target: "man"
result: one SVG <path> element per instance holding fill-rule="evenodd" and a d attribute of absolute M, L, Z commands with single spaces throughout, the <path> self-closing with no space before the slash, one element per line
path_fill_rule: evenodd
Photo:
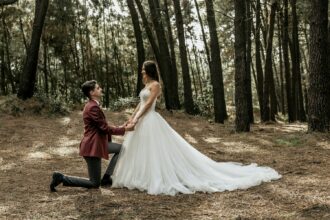
<path fill-rule="evenodd" d="M 134 125 L 125 125 L 118 127 L 108 125 L 104 114 L 100 106 L 100 102 L 102 95 L 102 89 L 95 80 L 85 82 L 82 86 L 82 90 L 85 96 L 89 98 L 89 102 L 85 105 L 83 113 L 84 129 L 84 136 L 80 144 L 80 151 L 79 155 L 84 157 L 88 168 L 89 180 L 87 179 L 69 176 L 64 175 L 58 172 L 53 172 L 52 181 L 50 185 L 50 189 L 53 193 L 57 190 L 54 188 L 62 182 L 64 186 L 93 188 L 97 188 L 101 185 L 103 186 L 110 185 L 111 187 L 112 181 L 111 176 L 113 172 L 121 149 L 121 145 L 116 143 L 111 143 L 111 135 L 124 135 L 125 131 L 129 131 L 134 130 Z M 114 153 L 114 154 L 102 179 L 101 178 L 101 158 L 108 159 L 110 153 Z"/>

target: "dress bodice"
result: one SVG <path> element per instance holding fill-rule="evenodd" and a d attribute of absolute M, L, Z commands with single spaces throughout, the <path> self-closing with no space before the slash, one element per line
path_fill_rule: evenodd
<path fill-rule="evenodd" d="M 146 103 L 151 94 L 150 90 L 149 89 L 145 87 L 146 88 L 142 89 L 139 95 L 140 99 L 140 111 L 142 108 Z M 153 103 L 150 109 L 152 111 L 156 110 L 155 109 L 156 102 L 157 98 L 156 98 Z"/>

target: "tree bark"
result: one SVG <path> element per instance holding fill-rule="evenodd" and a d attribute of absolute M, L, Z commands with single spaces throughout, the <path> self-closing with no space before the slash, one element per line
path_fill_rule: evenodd
<path fill-rule="evenodd" d="M 303 101 L 302 86 L 301 82 L 300 61 L 299 41 L 298 36 L 298 21 L 296 9 L 296 0 L 290 0 L 292 11 L 292 45 L 291 49 L 292 69 L 292 98 L 294 118 L 292 119 L 295 120 L 306 121 L 305 109 L 304 108 Z"/>
<path fill-rule="evenodd" d="M 278 33 L 279 51 L 279 55 L 280 73 L 280 96 L 281 110 L 282 114 L 286 114 L 285 106 L 284 89 L 284 83 L 283 64 L 283 51 L 282 47 L 283 31 L 281 25 L 281 19 L 283 16 L 283 14 L 281 10 L 280 10 L 278 14 L 278 20 L 277 24 L 278 28 Z"/>
<path fill-rule="evenodd" d="M 195 5 L 198 17 L 198 18 L 200 25 L 202 33 L 202 36 L 203 40 L 206 53 L 208 64 L 208 65 L 211 70 L 211 61 L 209 49 L 206 38 L 206 36 L 203 23 L 200 13 L 199 6 L 197 2 L 197 0 L 194 0 Z"/>
<path fill-rule="evenodd" d="M 18 94 L 17 95 L 19 98 L 24 100 L 33 96 L 35 87 L 38 58 L 40 44 L 40 40 L 47 11 L 48 5 L 49 0 L 36 0 L 35 13 L 34 23 L 33 28 L 32 34 L 31 41 L 27 55 L 26 61 L 24 65 L 23 71 L 20 82 Z"/>
<path fill-rule="evenodd" d="M 175 42 L 173 38 L 173 34 L 172 27 L 170 19 L 169 11 L 168 6 L 168 1 L 166 0 L 164 0 L 165 17 L 166 17 L 167 30 L 168 34 L 167 32 L 169 43 L 170 49 L 171 61 L 173 69 L 174 74 L 176 75 L 178 74 L 177 65 L 175 50 Z"/>
<path fill-rule="evenodd" d="M 256 20 L 255 39 L 255 53 L 256 53 L 255 57 L 257 81 L 257 90 L 259 105 L 260 111 L 260 115 L 263 115 L 263 78 L 264 80 L 263 72 L 261 56 L 261 42 L 260 38 L 261 38 L 260 32 L 261 26 L 261 20 L 260 16 L 261 9 L 260 0 L 255 0 L 257 1 L 256 6 Z"/>
<path fill-rule="evenodd" d="M 272 85 L 274 82 L 273 78 L 272 61 L 272 47 L 274 30 L 275 18 L 277 3 L 276 1 L 273 1 L 271 7 L 271 11 L 269 17 L 269 26 L 267 36 L 266 58 L 265 65 L 265 74 L 264 83 L 263 108 L 264 108 L 262 117 L 262 121 L 265 122 L 274 119 L 274 115 L 271 115 L 270 106 L 269 104 L 272 90 Z"/>
<path fill-rule="evenodd" d="M 224 123 L 224 121 L 227 117 L 226 105 L 225 101 L 223 80 L 222 69 L 221 63 L 220 50 L 217 33 L 215 15 L 214 13 L 213 0 L 205 0 L 207 11 L 207 19 L 209 28 L 210 36 L 211 60 L 211 67 L 210 71 L 211 75 L 211 82 L 213 89 L 213 98 L 214 106 L 215 122 L 220 123 Z"/>
<path fill-rule="evenodd" d="M 161 56 L 159 47 L 154 36 L 150 27 L 145 13 L 140 0 L 135 0 L 135 2 L 138 8 L 141 17 L 143 22 L 144 27 L 155 56 L 160 70 L 160 74 L 164 84 L 164 90 L 165 104 L 167 109 L 173 109 L 172 107 L 172 103 L 169 89 L 170 90 L 169 86 L 167 86 L 169 82 L 166 70 L 167 62 L 163 59 L 165 58 Z M 157 14 L 156 17 L 157 19 Z"/>
<path fill-rule="evenodd" d="M 178 92 L 178 75 L 173 70 L 170 54 L 166 37 L 163 23 L 161 19 L 161 10 L 159 0 L 148 0 L 151 17 L 153 23 L 157 38 L 159 47 L 161 61 L 164 74 L 168 80 L 167 83 L 169 99 L 170 109 L 180 109 L 180 104 Z"/>
<path fill-rule="evenodd" d="M 309 68 L 310 66 L 309 77 L 308 102 L 309 106 L 308 113 L 308 127 L 309 131 L 315 131 L 324 132 L 329 129 L 329 122 L 328 113 L 330 106 L 330 71 L 328 67 L 327 60 L 328 19 L 328 0 L 313 0 L 311 3 L 310 30 L 310 45 L 311 43 L 310 51 Z"/>
<path fill-rule="evenodd" d="M 145 60 L 145 54 L 143 42 L 142 32 L 140 27 L 138 14 L 134 5 L 134 1 L 132 0 L 127 0 L 127 4 L 131 15 L 133 27 L 134 29 L 134 33 L 136 41 L 137 55 L 138 63 L 137 80 L 136 93 L 135 91 L 136 96 L 138 96 L 143 86 L 142 83 L 142 73 L 141 75 L 143 63 Z"/>
<path fill-rule="evenodd" d="M 284 69 L 285 80 L 286 98 L 287 105 L 288 119 L 289 122 L 293 122 L 294 120 L 293 104 L 292 100 L 291 81 L 291 75 L 289 57 L 289 32 L 288 30 L 289 26 L 288 5 L 288 0 L 284 0 L 283 5 L 284 3 L 284 13 L 283 22 L 283 37 L 282 41 L 283 49 Z"/>
<path fill-rule="evenodd" d="M 234 0 L 235 8 L 235 19 L 234 23 L 235 31 L 235 105 L 236 109 L 235 128 L 236 132 L 248 132 L 250 129 L 250 125 L 249 110 L 248 112 L 249 105 L 247 97 L 248 97 L 248 92 L 246 89 L 246 84 L 248 81 L 248 75 L 249 71 L 246 69 L 248 68 L 247 61 L 247 51 L 246 44 L 247 46 L 246 33 L 246 5 L 244 0 Z"/>
<path fill-rule="evenodd" d="M 183 21 L 181 10 L 180 1 L 176 0 L 173 0 L 174 7 L 175 11 L 176 24 L 179 43 L 180 56 L 182 72 L 182 76 L 184 88 L 184 103 L 185 111 L 189 114 L 196 114 L 196 110 L 194 104 L 194 102 L 192 96 L 191 80 L 190 76 L 189 67 L 187 56 L 187 52 L 185 40 Z"/>
<path fill-rule="evenodd" d="M 246 25 L 246 29 L 245 27 L 246 33 L 246 60 L 246 71 L 247 77 L 245 85 L 246 87 L 246 91 L 248 106 L 247 111 L 248 111 L 250 123 L 254 123 L 253 107 L 252 98 L 251 76 L 251 68 L 252 58 L 251 54 L 252 42 L 251 38 L 252 28 L 252 21 L 251 4 L 251 0 L 247 0 L 245 1 L 246 7 L 245 6 L 246 15 L 246 19 L 245 17 Z"/>

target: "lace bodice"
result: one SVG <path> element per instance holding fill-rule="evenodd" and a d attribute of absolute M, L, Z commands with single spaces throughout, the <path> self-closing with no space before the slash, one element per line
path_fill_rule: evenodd
<path fill-rule="evenodd" d="M 146 88 L 142 89 L 139 95 L 140 99 L 140 108 L 139 110 L 143 109 L 142 108 L 145 104 L 150 96 L 151 93 L 149 89 L 145 87 Z M 152 111 L 154 111 L 155 110 L 156 102 L 157 99 L 155 99 L 150 109 Z"/>

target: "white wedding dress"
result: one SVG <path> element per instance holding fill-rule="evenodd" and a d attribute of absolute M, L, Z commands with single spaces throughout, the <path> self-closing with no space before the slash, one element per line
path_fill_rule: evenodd
<path fill-rule="evenodd" d="M 174 130 L 169 125 L 155 110 L 156 100 L 155 100 L 150 110 L 141 117 L 133 132 L 128 132 L 125 136 L 121 152 L 114 172 L 112 177 L 113 181 L 113 188 L 126 187 L 129 189 L 138 189 L 154 195 L 159 194 L 175 195 L 177 193 L 191 194 L 197 191 L 206 192 L 218 192 L 226 190 L 244 189 L 261 184 L 260 183 L 282 178 L 274 169 L 267 167 L 258 167 L 257 164 L 243 165 L 232 162 L 216 162 L 206 156 L 197 150 L 186 141 Z M 140 94 L 141 101 L 140 106 L 140 111 L 150 95 L 149 89 L 143 89 Z"/>

